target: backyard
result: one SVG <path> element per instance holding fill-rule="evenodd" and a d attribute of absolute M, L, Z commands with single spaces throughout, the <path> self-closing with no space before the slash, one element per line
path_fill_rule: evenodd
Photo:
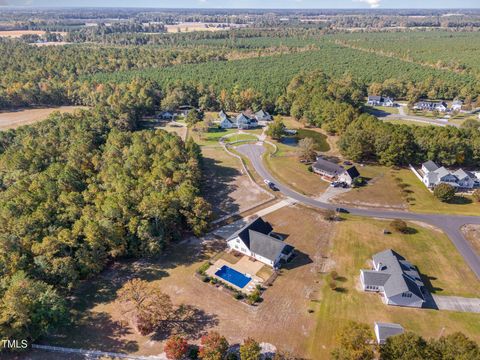
<path fill-rule="evenodd" d="M 224 243 L 207 236 L 204 244 L 193 238 L 170 246 L 164 255 L 150 260 L 117 262 L 93 280 L 85 282 L 76 294 L 74 323 L 58 333 L 42 340 L 44 344 L 146 355 L 162 353 L 163 340 L 170 334 L 156 333 L 151 336 L 143 336 L 137 333 L 125 323 L 115 302 L 116 292 L 129 278 L 138 277 L 155 283 L 170 296 L 175 304 L 185 304 L 191 307 L 195 316 L 187 322 L 172 327 L 171 331 L 185 334 L 196 343 L 203 332 L 214 329 L 225 335 L 230 343 L 237 343 L 248 337 L 254 337 L 257 341 L 271 343 L 283 350 L 293 352 L 301 356 L 308 356 L 307 347 L 308 336 L 315 327 L 315 316 L 307 312 L 311 300 L 316 298 L 321 288 L 318 277 L 325 267 L 325 255 L 332 235 L 332 224 L 324 221 L 321 213 L 298 206 L 289 206 L 263 217 L 273 225 L 276 232 L 288 235 L 286 240 L 298 249 L 297 256 L 282 271 L 271 287 L 267 288 L 263 295 L 263 301 L 257 306 L 250 306 L 234 299 L 230 294 L 202 281 L 194 276 L 195 271 L 214 254 L 223 249 Z M 302 217 L 302 227 L 290 220 Z M 285 337 L 285 329 L 289 329 L 289 336 Z"/>
<path fill-rule="evenodd" d="M 335 343 L 335 334 L 346 321 L 351 320 L 365 323 L 372 327 L 374 321 L 399 323 L 406 329 L 417 333 L 427 338 L 457 331 L 461 331 L 476 341 L 480 341 L 480 330 L 478 326 L 480 314 L 476 314 L 422 309 L 411 309 L 384 305 L 378 294 L 365 293 L 358 290 L 360 269 L 368 267 L 368 262 L 372 255 L 380 251 L 391 248 L 398 252 L 418 267 L 420 272 L 435 294 L 480 297 L 480 284 L 447 237 L 436 229 L 416 223 L 410 223 L 409 226 L 415 229 L 415 233 L 406 235 L 400 234 L 383 235 L 383 230 L 389 223 L 385 221 L 349 217 L 346 221 L 337 223 L 331 249 L 330 259 L 339 275 L 337 291 L 331 290 L 327 280 L 323 286 L 322 292 L 317 301 L 311 304 L 317 320 L 316 328 L 310 339 L 311 358 L 326 359 Z M 324 279 L 329 277 L 318 275 Z"/>

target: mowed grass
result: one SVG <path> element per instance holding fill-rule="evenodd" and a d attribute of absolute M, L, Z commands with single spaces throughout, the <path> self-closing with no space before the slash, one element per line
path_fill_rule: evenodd
<path fill-rule="evenodd" d="M 298 192 L 306 195 L 317 196 L 325 191 L 329 184 L 328 182 L 322 180 L 320 176 L 312 172 L 308 171 L 308 165 L 303 164 L 294 156 L 270 156 L 267 154 L 264 158 L 264 162 L 274 177 L 284 184 L 289 186 Z"/>
<path fill-rule="evenodd" d="M 218 144 L 219 140 L 223 137 L 229 134 L 235 133 L 238 130 L 234 129 L 228 129 L 214 128 L 210 128 L 208 132 L 203 133 L 199 133 L 191 130 L 189 132 L 197 144 L 201 146 L 209 146 Z"/>
<path fill-rule="evenodd" d="M 367 165 L 362 167 L 356 166 L 362 176 L 367 180 L 367 185 L 357 188 L 355 188 L 348 192 L 336 197 L 335 200 L 345 204 L 374 207 L 397 208 L 405 209 L 407 206 L 402 190 L 394 180 L 397 172 L 390 168 L 382 166 L 375 166 Z"/>
<path fill-rule="evenodd" d="M 333 291 L 328 286 L 328 280 L 324 283 L 321 299 L 312 305 L 317 319 L 317 324 L 310 340 L 311 359 L 327 359 L 335 344 L 336 333 L 349 320 L 365 323 L 372 327 L 374 321 L 399 323 L 406 329 L 417 333 L 427 338 L 436 337 L 456 331 L 461 331 L 476 341 L 480 341 L 480 314 L 476 314 L 422 309 L 411 309 L 384 305 L 377 294 L 367 293 L 357 290 L 360 269 L 367 268 L 369 260 L 374 253 L 390 248 L 395 250 L 404 256 L 419 268 L 421 274 L 428 276 L 436 294 L 480 297 L 480 284 L 447 237 L 441 232 L 414 224 L 408 224 L 418 232 L 409 235 L 395 234 L 383 235 L 383 229 L 389 225 L 387 221 L 348 217 L 347 221 L 337 222 L 331 255 L 333 267 L 343 279 L 337 283 L 344 291 Z"/>
<path fill-rule="evenodd" d="M 431 213 L 455 214 L 470 215 L 480 215 L 480 203 L 474 201 L 472 197 L 467 195 L 460 195 L 451 203 L 444 203 L 437 199 L 413 173 L 413 172 L 408 169 L 403 169 L 398 172 L 398 176 L 402 179 L 404 183 L 408 185 L 407 189 L 412 192 L 408 196 L 414 200 L 409 202 L 409 209 L 414 212 Z"/>
<path fill-rule="evenodd" d="M 395 120 L 382 120 L 384 121 L 393 124 L 400 125 L 419 126 L 436 126 L 425 122 L 410 120 L 403 120 L 397 119 Z"/>
<path fill-rule="evenodd" d="M 242 141 L 256 141 L 259 139 L 255 136 L 250 134 L 244 134 L 239 133 L 232 135 L 225 139 L 227 143 L 232 143 Z"/>

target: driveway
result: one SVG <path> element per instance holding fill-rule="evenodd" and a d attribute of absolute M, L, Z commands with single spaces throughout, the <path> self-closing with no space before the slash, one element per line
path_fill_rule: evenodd
<path fill-rule="evenodd" d="M 433 300 L 434 298 L 435 303 L 439 310 L 448 310 L 464 312 L 476 313 L 480 313 L 480 298 L 467 298 L 452 296 L 446 296 L 434 295 L 432 294 Z"/>
<path fill-rule="evenodd" d="M 267 179 L 275 183 L 280 192 L 284 195 L 308 206 L 323 209 L 335 209 L 339 207 L 345 208 L 354 215 L 377 218 L 385 218 L 390 219 L 394 218 L 424 222 L 435 226 L 443 230 L 447 235 L 475 274 L 480 280 L 480 258 L 475 252 L 470 244 L 464 237 L 460 229 L 463 225 L 470 224 L 480 224 L 480 216 L 474 216 L 447 215 L 437 214 L 427 214 L 413 213 L 405 211 L 397 211 L 370 209 L 351 207 L 332 203 L 328 203 L 305 196 L 293 190 L 280 182 L 271 175 L 265 167 L 262 160 L 262 156 L 265 151 L 264 145 L 258 144 L 245 144 L 237 147 L 236 149 L 250 160 L 255 170 L 262 178 Z"/>
<path fill-rule="evenodd" d="M 424 123 L 432 125 L 441 126 L 443 127 L 448 125 L 456 127 L 460 127 L 458 124 L 450 123 L 445 119 L 434 119 L 426 117 L 411 115 L 406 114 L 405 110 L 405 106 L 399 106 L 397 108 L 399 112 L 398 114 L 392 114 L 381 111 L 377 111 L 373 113 L 381 120 L 405 120 L 417 122 Z"/>

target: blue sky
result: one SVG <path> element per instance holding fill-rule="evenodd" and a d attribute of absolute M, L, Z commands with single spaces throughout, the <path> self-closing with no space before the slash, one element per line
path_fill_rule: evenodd
<path fill-rule="evenodd" d="M 178 8 L 182 7 L 213 8 L 223 8 L 227 7 L 232 8 L 480 8 L 480 0 L 405 0 L 401 1 L 395 0 L 99 0 L 0 0 L 0 5 L 23 6 L 103 6 L 136 7 Z"/>

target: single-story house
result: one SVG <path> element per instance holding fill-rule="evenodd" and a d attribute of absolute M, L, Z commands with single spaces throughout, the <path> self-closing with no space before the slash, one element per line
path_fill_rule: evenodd
<path fill-rule="evenodd" d="M 454 100 L 451 107 L 451 111 L 460 111 L 462 109 L 463 105 L 463 101 L 461 100 L 455 99 L 457 100 Z"/>
<path fill-rule="evenodd" d="M 378 344 L 381 345 L 385 344 L 386 340 L 391 337 L 394 336 L 399 335 L 404 333 L 404 329 L 401 325 L 393 323 L 385 323 L 375 322 L 374 326 L 374 330 L 377 341 Z"/>
<path fill-rule="evenodd" d="M 190 111 L 195 109 L 196 108 L 190 105 L 182 105 L 177 108 L 177 113 L 178 113 L 184 116 L 187 116 Z"/>
<path fill-rule="evenodd" d="M 380 106 L 391 107 L 395 106 L 394 100 L 393 99 L 389 97 L 379 96 L 369 95 L 367 101 L 367 105 L 374 106 Z"/>
<path fill-rule="evenodd" d="M 450 171 L 444 167 L 440 167 L 432 161 L 428 161 L 422 164 L 422 170 L 424 174 L 422 180 L 425 185 L 429 188 L 433 188 L 441 183 L 446 183 L 451 185 L 456 188 L 460 189 L 472 189 L 478 184 L 478 180 L 474 174 L 468 171 L 462 170 L 464 169 L 459 169 L 454 172 Z"/>
<path fill-rule="evenodd" d="M 372 259 L 373 261 L 373 270 L 360 270 L 360 280 L 363 290 L 369 292 L 380 292 L 385 303 L 390 305 L 422 308 L 425 301 L 425 286 L 415 266 L 393 250 L 389 249 L 374 255 Z"/>
<path fill-rule="evenodd" d="M 158 119 L 163 120 L 172 120 L 174 118 L 175 114 L 169 111 L 163 111 L 159 113 L 158 118 Z"/>
<path fill-rule="evenodd" d="M 272 121 L 273 119 L 273 117 L 267 112 L 263 110 L 261 110 L 255 113 L 255 117 L 257 120 L 258 121 Z"/>
<path fill-rule="evenodd" d="M 326 160 L 320 157 L 318 157 L 316 161 L 312 166 L 312 170 L 316 173 L 332 181 L 337 181 L 344 182 L 350 185 L 353 183 L 354 179 L 360 176 L 358 171 L 355 166 L 353 166 L 346 170 L 346 169 L 339 165 L 332 162 Z"/>
<path fill-rule="evenodd" d="M 448 106 L 446 102 L 442 101 L 419 101 L 421 102 L 417 102 L 414 106 L 414 109 L 420 110 L 433 111 L 445 112 L 448 110 Z"/>
<path fill-rule="evenodd" d="M 229 248 L 257 260 L 274 268 L 278 268 L 281 261 L 288 261 L 292 256 L 294 252 L 294 247 L 275 237 L 271 236 L 273 229 L 270 224 L 260 217 L 247 224 L 227 239 L 227 243 Z"/>

